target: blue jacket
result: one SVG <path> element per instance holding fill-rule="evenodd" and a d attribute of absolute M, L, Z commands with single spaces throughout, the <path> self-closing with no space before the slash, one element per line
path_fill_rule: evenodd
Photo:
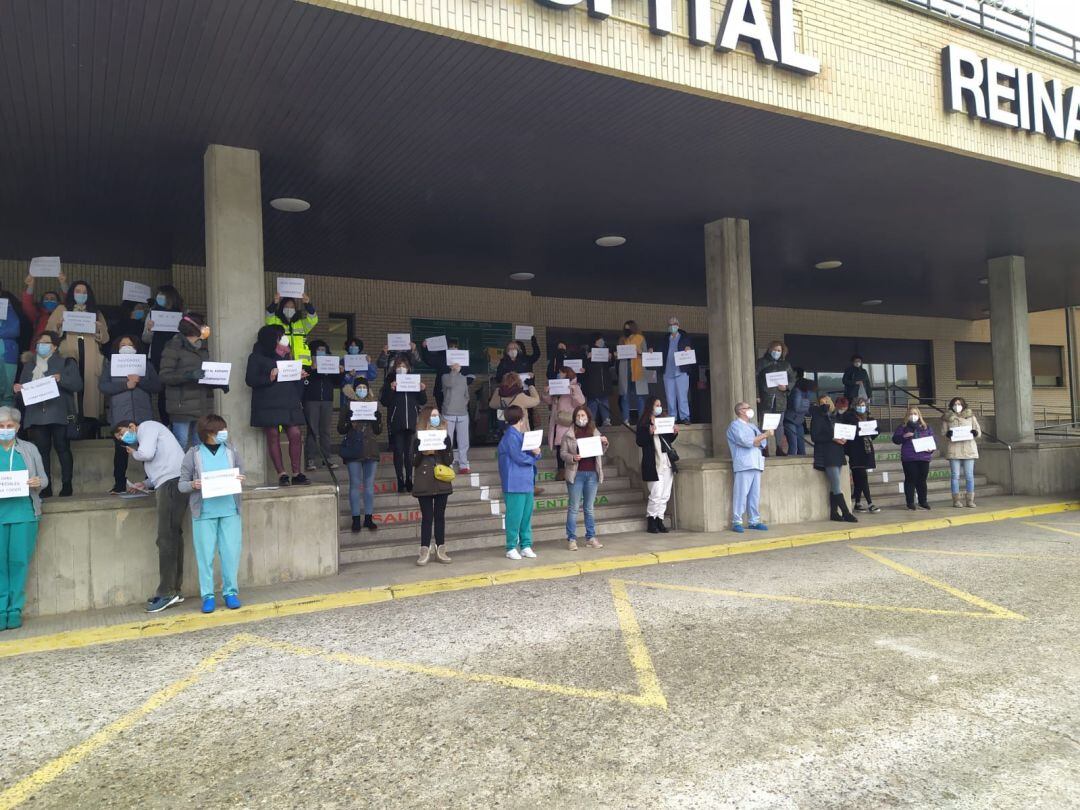
<path fill-rule="evenodd" d="M 810 410 L 812 403 L 812 396 L 811 392 L 801 390 L 797 385 L 790 392 L 790 397 L 788 395 L 786 409 L 784 415 L 784 422 L 798 423 L 804 421 Z"/>
<path fill-rule="evenodd" d="M 0 336 L 3 340 L 4 352 L 3 362 L 7 364 L 17 364 L 19 360 L 19 351 L 18 342 L 20 337 L 21 323 L 13 305 L 9 301 L 8 317 L 0 322 Z"/>
<path fill-rule="evenodd" d="M 498 446 L 498 463 L 502 488 L 505 493 L 534 493 L 534 474 L 537 457 L 531 452 L 521 450 L 525 435 L 512 425 L 506 429 Z"/>
<path fill-rule="evenodd" d="M 726 436 L 733 462 L 733 472 L 739 472 L 756 470 L 763 471 L 765 466 L 762 449 L 768 442 L 763 442 L 759 445 L 754 445 L 754 440 L 762 431 L 755 425 L 735 418 L 727 429 Z"/>

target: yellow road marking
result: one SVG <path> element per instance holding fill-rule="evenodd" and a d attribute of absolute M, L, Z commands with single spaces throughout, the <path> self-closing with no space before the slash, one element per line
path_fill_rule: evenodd
<path fill-rule="evenodd" d="M 920 548 L 908 548 L 881 546 L 862 546 L 862 548 L 877 551 L 924 554 L 947 556 L 985 558 L 992 558 L 1041 561 L 1071 561 L 1080 562 L 1080 556 L 1062 556 L 1034 555 L 1019 553 L 993 552 L 960 551 Z"/>
<path fill-rule="evenodd" d="M 1026 525 L 1035 527 L 1075 537 L 1080 537 L 1080 532 L 1073 531 L 1061 528 L 1060 527 L 1047 524 L 1025 521 Z"/>
<path fill-rule="evenodd" d="M 625 581 L 612 578 L 609 583 L 620 628 L 637 681 L 642 699 L 649 701 L 648 705 L 654 705 L 666 709 L 668 705 L 661 686 L 634 610 L 629 600 Z"/>
<path fill-rule="evenodd" d="M 1026 621 L 1026 617 L 967 592 L 882 556 L 862 546 L 850 546 L 851 549 L 896 571 L 978 607 L 991 613 L 1000 618 L 1012 619 Z"/>

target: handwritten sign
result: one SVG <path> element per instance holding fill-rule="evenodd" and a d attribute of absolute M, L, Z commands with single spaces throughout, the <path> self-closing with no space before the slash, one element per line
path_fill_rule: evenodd
<path fill-rule="evenodd" d="M 33 257 L 30 262 L 29 275 L 33 277 L 59 277 L 61 270 L 61 263 L 59 257 Z"/>
<path fill-rule="evenodd" d="M 855 440 L 857 433 L 857 426 L 852 424 L 840 423 L 836 423 L 834 426 L 834 439 L 851 440 Z"/>
<path fill-rule="evenodd" d="M 470 366 L 470 356 L 468 350 L 452 349 L 448 349 L 446 353 L 446 363 L 448 366 L 457 365 L 463 368 Z"/>
<path fill-rule="evenodd" d="M 972 434 L 972 428 L 969 426 L 958 426 L 952 428 L 951 441 L 956 442 L 972 440 L 974 438 Z"/>
<path fill-rule="evenodd" d="M 535 331 L 533 326 L 529 325 L 515 325 L 514 330 L 514 340 L 529 341 L 534 337 Z"/>
<path fill-rule="evenodd" d="M 675 352 L 674 357 L 676 365 L 679 366 L 692 365 L 696 364 L 696 352 L 692 349 L 687 349 L 687 350 Z"/>
<path fill-rule="evenodd" d="M 114 377 L 125 377 L 131 375 L 142 377 L 146 375 L 146 363 L 147 357 L 143 354 L 124 354 L 118 353 L 111 356 L 110 361 L 110 375 Z"/>
<path fill-rule="evenodd" d="M 660 352 L 644 352 L 642 355 L 642 363 L 645 368 L 652 368 L 661 367 L 663 364 L 663 354 Z"/>
<path fill-rule="evenodd" d="M 675 417 L 656 417 L 654 422 L 656 434 L 672 434 L 674 431 L 675 421 Z"/>
<path fill-rule="evenodd" d="M 95 312 L 80 312 L 67 310 L 63 313 L 62 326 L 62 332 L 94 334 L 96 332 L 97 316 Z"/>
<path fill-rule="evenodd" d="M 564 366 L 573 370 L 578 374 L 582 373 L 583 369 L 583 361 L 579 359 L 566 359 L 563 363 Z"/>
<path fill-rule="evenodd" d="M 150 286 L 137 282 L 124 280 L 123 285 L 122 300 L 143 303 L 147 303 L 151 295 L 151 290 Z"/>
<path fill-rule="evenodd" d="M 276 286 L 277 294 L 282 298 L 288 298 L 297 299 L 302 298 L 305 292 L 305 280 L 302 278 L 280 277 L 276 279 Z"/>
<path fill-rule="evenodd" d="M 406 393 L 419 392 L 421 389 L 421 376 L 418 374 L 397 374 L 395 378 L 396 382 L 396 391 L 399 393 Z"/>
<path fill-rule="evenodd" d="M 375 421 L 377 412 L 378 403 L 374 401 L 370 402 L 364 402 L 350 401 L 350 417 L 351 421 Z"/>
<path fill-rule="evenodd" d="M 426 339 L 426 348 L 430 351 L 447 351 L 448 347 L 446 335 L 441 335 L 439 336 L 431 337 Z"/>
<path fill-rule="evenodd" d="M 771 388 L 788 385 L 789 379 L 786 371 L 780 371 L 778 372 L 767 372 L 765 375 L 765 379 L 766 387 Z"/>
<path fill-rule="evenodd" d="M 865 420 L 858 423 L 859 436 L 872 436 L 878 434 L 878 424 L 876 420 Z"/>
<path fill-rule="evenodd" d="M 624 359 L 635 359 L 637 356 L 637 347 L 633 344 L 619 344 L 616 349 L 616 353 L 617 359 L 623 360 Z"/>
<path fill-rule="evenodd" d="M 578 455 L 584 458 L 600 457 L 603 453 L 602 437 L 598 436 L 577 438 Z"/>
<path fill-rule="evenodd" d="M 419 441 L 419 449 L 421 452 L 426 451 L 436 451 L 445 449 L 447 432 L 443 430 L 418 430 L 417 434 Z"/>
<path fill-rule="evenodd" d="M 771 430 L 775 430 L 780 424 L 782 418 L 782 414 L 776 413 L 765 413 L 763 416 L 762 429 L 766 431 Z"/>
<path fill-rule="evenodd" d="M 336 356 L 317 356 L 315 357 L 316 365 L 316 371 L 320 374 L 334 375 L 339 373 L 341 366 L 340 358 Z"/>
<path fill-rule="evenodd" d="M 390 351 L 409 351 L 411 348 L 411 335 L 408 333 L 388 333 L 387 338 L 387 345 Z"/>
<path fill-rule="evenodd" d="M 201 491 L 204 499 L 231 495 L 242 494 L 242 483 L 239 477 L 239 469 L 234 467 L 221 470 L 203 472 L 201 478 Z"/>
<path fill-rule="evenodd" d="M 529 451 L 539 449 L 542 444 L 544 430 L 525 431 L 522 447 L 522 451 Z"/>
<path fill-rule="evenodd" d="M 302 362 L 298 360 L 277 360 L 276 365 L 278 370 L 277 383 L 288 382 L 301 380 Z"/>
<path fill-rule="evenodd" d="M 160 310 L 151 310 L 150 320 L 153 322 L 152 332 L 178 332 L 178 326 L 183 313 Z"/>
<path fill-rule="evenodd" d="M 610 359 L 610 352 L 608 348 L 599 348 L 595 347 L 590 350 L 590 359 L 592 362 L 603 363 L 607 363 Z"/>
<path fill-rule="evenodd" d="M 228 385 L 231 373 L 231 363 L 227 362 L 219 362 L 205 361 L 201 365 L 203 376 L 199 381 L 200 384 L 217 385 L 223 386 Z"/>
<path fill-rule="evenodd" d="M 53 399 L 58 398 L 60 394 L 56 380 L 53 376 L 49 375 L 37 380 L 22 384 L 21 393 L 24 404 L 28 406 Z"/>
<path fill-rule="evenodd" d="M 364 372 L 368 371 L 369 361 L 367 354 L 360 354 L 354 355 L 346 354 L 343 358 L 343 363 L 345 371 L 360 371 Z"/>
<path fill-rule="evenodd" d="M 936 450 L 936 443 L 933 436 L 928 436 L 926 437 L 916 438 L 912 440 L 913 449 L 918 453 L 932 452 Z"/>
<path fill-rule="evenodd" d="M 548 381 L 548 393 L 550 396 L 561 395 L 566 395 L 570 393 L 570 380 L 565 378 L 556 378 Z"/>
<path fill-rule="evenodd" d="M 0 472 L 0 499 L 8 498 L 23 497 L 29 496 L 29 474 L 27 470 L 16 470 L 18 471 Z"/>

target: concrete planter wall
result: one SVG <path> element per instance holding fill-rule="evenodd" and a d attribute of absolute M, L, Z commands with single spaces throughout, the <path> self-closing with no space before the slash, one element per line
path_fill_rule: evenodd
<path fill-rule="evenodd" d="M 975 465 L 992 481 L 1003 484 L 1015 495 L 1032 495 L 1036 496 L 1073 494 L 1080 491 L 1080 439 L 1014 445 L 1011 453 L 1000 445 L 989 443 L 979 443 L 980 458 Z"/>

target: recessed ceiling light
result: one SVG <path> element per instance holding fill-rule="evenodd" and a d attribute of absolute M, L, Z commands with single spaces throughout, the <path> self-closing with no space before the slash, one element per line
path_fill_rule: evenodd
<path fill-rule="evenodd" d="M 862 301 L 862 306 L 877 306 L 883 303 L 883 299 L 869 299 Z"/>
<path fill-rule="evenodd" d="M 626 237 L 615 235 L 608 235 L 606 236 L 602 236 L 596 239 L 595 242 L 598 246 L 605 247 L 614 247 L 621 246 L 627 242 Z"/>
<path fill-rule="evenodd" d="M 270 201 L 271 207 L 277 210 L 285 212 L 303 212 L 309 210 L 311 206 L 307 201 L 297 198 L 281 197 L 283 198 L 276 198 Z"/>
<path fill-rule="evenodd" d="M 525 281 L 532 280 L 535 276 L 535 274 L 530 272 L 516 272 L 511 274 L 510 275 L 510 279 L 517 281 Z"/>
<path fill-rule="evenodd" d="M 831 270 L 840 268 L 843 264 L 842 260 L 835 259 L 818 262 L 814 267 L 819 270 Z"/>
<path fill-rule="evenodd" d="M 988 277 L 983 277 L 979 279 L 978 283 L 981 285 L 988 285 L 989 281 Z"/>

